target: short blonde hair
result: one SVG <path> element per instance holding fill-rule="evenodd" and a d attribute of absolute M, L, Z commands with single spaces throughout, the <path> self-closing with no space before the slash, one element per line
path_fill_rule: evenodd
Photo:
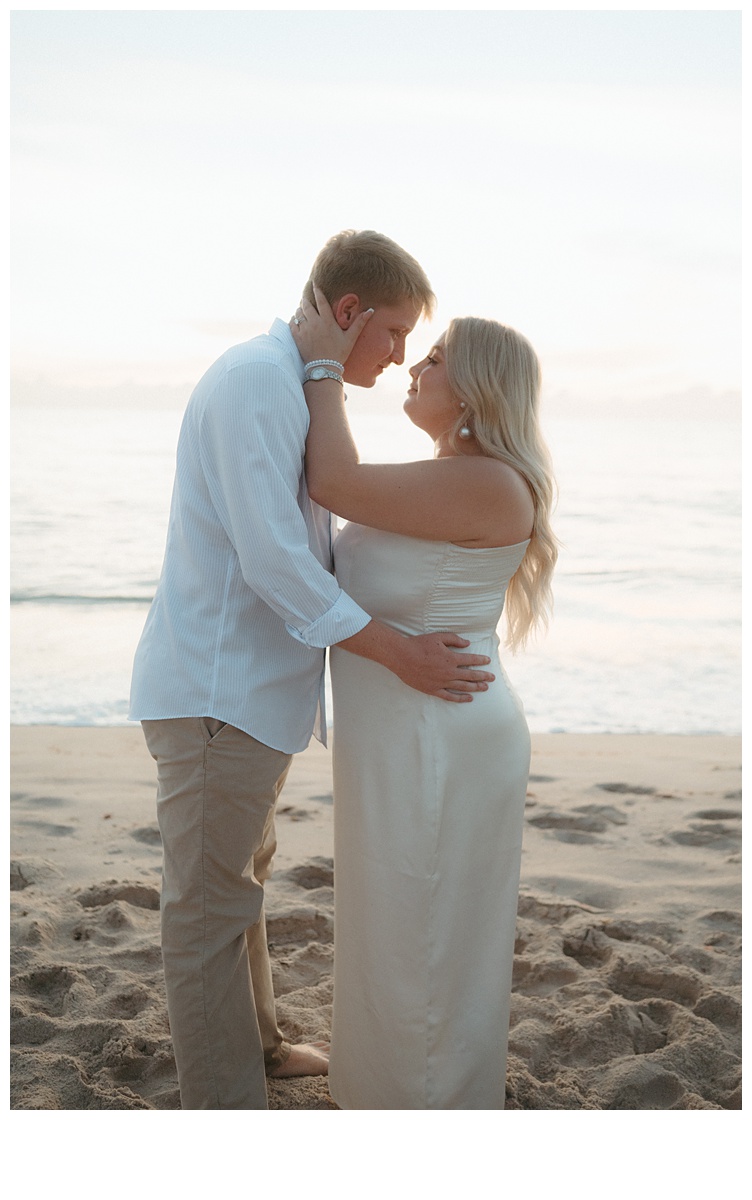
<path fill-rule="evenodd" d="M 373 307 L 397 304 L 407 299 L 413 300 L 424 317 L 429 318 L 433 315 L 436 299 L 428 279 L 420 264 L 396 243 L 384 235 L 370 230 L 345 230 L 330 238 L 317 257 L 303 292 L 304 297 L 314 304 L 313 284 L 319 287 L 331 305 L 348 293 L 356 294 L 363 305 Z"/>
<path fill-rule="evenodd" d="M 533 532 L 523 561 L 510 582 L 506 595 L 507 641 L 513 651 L 524 646 L 536 627 L 546 628 L 552 609 L 551 581 L 558 554 L 558 543 L 550 522 L 555 495 L 555 484 L 550 456 L 540 430 L 539 407 L 541 376 L 540 363 L 530 343 L 518 332 L 493 320 L 468 317 L 452 320 L 443 341 L 448 383 L 463 406 L 452 434 L 456 437 L 462 425 L 470 425 L 476 442 L 484 455 L 503 461 L 515 468 L 527 482 L 534 504 Z"/>

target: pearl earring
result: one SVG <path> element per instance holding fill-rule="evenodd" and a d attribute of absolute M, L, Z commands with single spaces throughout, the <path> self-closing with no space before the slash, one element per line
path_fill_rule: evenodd
<path fill-rule="evenodd" d="M 464 440 L 469 440 L 472 436 L 472 431 L 465 423 L 459 430 L 459 437 Z M 466 408 L 466 403 L 462 400 L 460 403 L 460 409 L 463 410 Z"/>

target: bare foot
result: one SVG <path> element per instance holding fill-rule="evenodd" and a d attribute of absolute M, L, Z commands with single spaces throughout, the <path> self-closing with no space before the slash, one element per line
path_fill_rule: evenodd
<path fill-rule="evenodd" d="M 286 1061 L 268 1074 L 270 1078 L 288 1078 L 301 1076 L 328 1075 L 329 1061 L 329 1042 L 316 1042 L 314 1043 L 293 1045 Z"/>

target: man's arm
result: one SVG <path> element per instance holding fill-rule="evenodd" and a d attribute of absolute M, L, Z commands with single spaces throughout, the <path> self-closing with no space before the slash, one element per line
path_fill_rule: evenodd
<path fill-rule="evenodd" d="M 272 361 L 234 365 L 217 383 L 203 414 L 199 442 L 203 471 L 217 515 L 236 552 L 245 583 L 284 621 L 290 635 L 309 646 L 321 648 L 358 632 L 371 618 L 337 586 L 335 579 L 310 550 L 306 520 L 298 502 L 304 441 L 309 418 L 295 378 Z"/>
<path fill-rule="evenodd" d="M 485 666 L 490 660 L 487 656 L 459 653 L 450 647 L 462 648 L 469 644 L 467 640 L 452 632 L 443 632 L 410 636 L 403 635 L 374 620 L 353 636 L 336 644 L 343 649 L 380 663 L 395 674 L 406 684 L 416 690 L 452 702 L 467 702 L 472 700 L 472 692 L 484 691 L 496 677 L 488 671 L 473 669 Z"/>

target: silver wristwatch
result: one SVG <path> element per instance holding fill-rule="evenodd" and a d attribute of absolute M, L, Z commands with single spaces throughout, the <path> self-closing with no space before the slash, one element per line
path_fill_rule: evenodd
<path fill-rule="evenodd" d="M 343 377 L 334 371 L 329 370 L 322 366 L 318 366 L 311 369 L 306 376 L 304 382 L 319 381 L 326 379 L 335 379 L 339 384 L 343 383 Z"/>

